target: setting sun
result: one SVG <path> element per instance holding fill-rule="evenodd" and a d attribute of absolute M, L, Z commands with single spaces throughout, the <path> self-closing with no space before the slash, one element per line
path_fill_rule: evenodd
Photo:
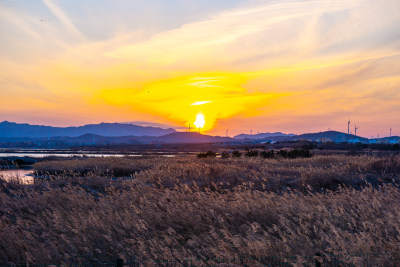
<path fill-rule="evenodd" d="M 205 124 L 205 117 L 202 113 L 198 113 L 196 116 L 196 121 L 194 123 L 195 126 L 200 129 L 201 128 L 203 128 Z"/>

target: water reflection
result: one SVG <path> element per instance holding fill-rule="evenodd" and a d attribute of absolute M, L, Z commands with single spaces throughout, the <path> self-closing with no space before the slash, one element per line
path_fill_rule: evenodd
<path fill-rule="evenodd" d="M 56 157 L 140 157 L 143 155 L 139 154 L 92 154 L 72 153 L 67 153 L 63 154 L 59 153 L 26 153 L 20 152 L 22 153 L 0 153 L 0 157 L 30 157 L 35 158 Z"/>
<path fill-rule="evenodd" d="M 26 184 L 32 184 L 34 181 L 33 174 L 33 170 L 25 170 L 17 169 L 13 169 L 11 170 L 0 170 L 0 179 L 2 179 L 9 182 L 12 181 L 21 182 L 19 183 Z"/>
<path fill-rule="evenodd" d="M 122 154 L 115 151 L 110 151 L 107 153 L 99 153 L 95 151 L 81 151 L 81 150 L 71 153 L 71 151 L 57 150 L 47 149 L 49 150 L 39 150 L 23 149 L 15 151 L 8 151 L 0 148 L 0 159 L 8 160 L 10 165 L 2 166 L 8 168 L 6 169 L 0 169 L 0 179 L 8 181 L 14 181 L 19 182 L 25 184 L 30 184 L 34 183 L 34 171 L 30 168 L 32 168 L 32 163 L 27 163 L 18 165 L 11 161 L 15 158 L 33 158 L 42 159 L 47 157 L 62 158 L 68 158 L 113 157 L 135 157 L 152 156 L 164 157 L 168 158 L 175 157 L 181 153 L 179 152 L 172 153 L 170 152 L 157 152 L 140 154 L 133 152 L 126 154 Z M 14 167 L 19 167 L 20 168 L 25 166 L 31 169 L 8 169 Z"/>

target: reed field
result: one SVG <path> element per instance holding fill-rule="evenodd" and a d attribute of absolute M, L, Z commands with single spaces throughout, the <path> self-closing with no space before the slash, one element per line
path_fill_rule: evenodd
<path fill-rule="evenodd" d="M 8 182 L 0 179 L 0 263 L 72 264 L 112 262 L 119 258 L 129 261 L 137 260 L 145 266 L 171 266 L 156 260 L 165 259 L 174 261 L 204 259 L 232 259 L 238 257 L 258 258 L 273 257 L 290 266 L 307 266 L 309 258 L 316 258 L 324 267 L 339 262 L 339 266 L 369 266 L 368 260 L 374 266 L 400 266 L 400 156 L 371 157 L 367 156 L 330 155 L 291 159 L 280 157 L 270 158 L 253 157 L 223 158 L 198 158 L 192 155 L 172 158 L 153 157 L 143 158 L 95 158 L 38 162 L 33 166 L 37 176 L 33 184 L 22 184 L 17 181 Z M 207 266 L 203 263 L 178 263 L 173 266 Z M 245 263 L 217 263 L 217 266 L 241 266 Z M 260 260 L 246 266 L 264 266 Z"/>

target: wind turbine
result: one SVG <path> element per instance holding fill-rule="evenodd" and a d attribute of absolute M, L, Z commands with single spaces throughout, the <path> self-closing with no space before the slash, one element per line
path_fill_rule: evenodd
<path fill-rule="evenodd" d="M 357 127 L 355 123 L 355 136 L 357 136 L 357 129 L 360 129 L 358 128 Z"/>
<path fill-rule="evenodd" d="M 350 127 L 349 129 L 350 123 L 350 119 L 349 117 L 348 126 L 348 134 L 350 134 Z"/>
<path fill-rule="evenodd" d="M 392 128 L 390 128 L 390 138 L 391 136 Z"/>

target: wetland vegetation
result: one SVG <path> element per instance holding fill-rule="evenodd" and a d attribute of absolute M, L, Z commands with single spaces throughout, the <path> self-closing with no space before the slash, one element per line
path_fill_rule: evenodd
<path fill-rule="evenodd" d="M 45 161 L 36 163 L 33 167 L 37 177 L 33 184 L 22 184 L 15 181 L 0 180 L 0 262 L 27 263 L 96 263 L 113 261 L 117 258 L 138 259 L 149 264 L 158 259 L 195 259 L 215 258 L 296 256 L 291 264 L 304 263 L 304 257 L 318 254 L 321 261 L 325 263 L 333 261 L 329 255 L 347 255 L 342 258 L 343 263 L 359 266 L 364 259 L 359 255 L 381 253 L 375 257 L 376 264 L 383 266 L 392 266 L 400 263 L 398 251 L 400 244 L 400 156 L 381 157 L 337 155 L 318 155 L 310 158 L 260 157 L 241 157 L 199 158 L 193 156 L 134 158 L 95 158 Z"/>

